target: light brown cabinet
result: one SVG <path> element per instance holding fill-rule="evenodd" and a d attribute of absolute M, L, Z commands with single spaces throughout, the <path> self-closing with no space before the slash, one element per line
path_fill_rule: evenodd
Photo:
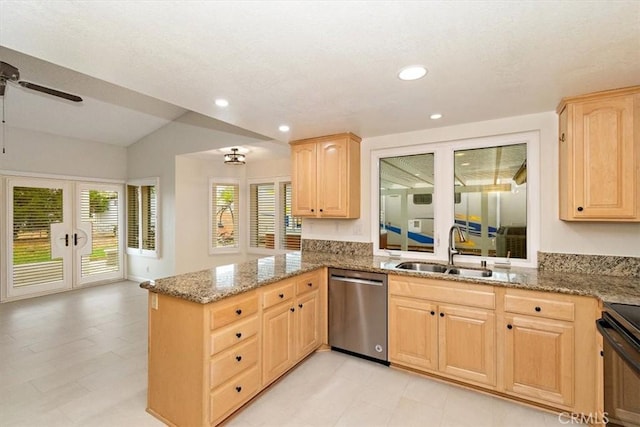
<path fill-rule="evenodd" d="M 496 291 L 500 298 L 504 313 L 498 336 L 503 345 L 504 375 L 504 393 L 543 404 L 584 414 L 593 413 L 602 408 L 597 391 L 599 357 L 595 324 L 600 309 L 595 298 L 511 289 L 500 289 Z"/>
<path fill-rule="evenodd" d="M 312 273 L 267 287 L 263 293 L 263 306 L 265 310 L 263 316 L 263 372 L 262 385 L 266 386 L 287 371 L 295 364 L 312 352 L 321 344 L 321 322 L 320 294 L 319 287 L 321 279 L 319 273 Z"/>
<path fill-rule="evenodd" d="M 494 387 L 496 383 L 495 315 L 493 311 L 494 299 L 492 287 L 409 277 L 389 276 L 389 357 L 391 362 L 420 370 L 433 371 L 451 378 L 460 379 L 485 386 Z M 463 302 L 471 306 L 462 306 L 454 304 Z"/>
<path fill-rule="evenodd" d="M 614 90 L 567 98 L 562 99 L 557 109 L 559 116 L 559 165 L 560 219 L 570 221 L 602 221 L 631 222 L 640 221 L 640 85 L 630 88 Z"/>
<path fill-rule="evenodd" d="M 292 212 L 294 216 L 322 218 L 360 218 L 360 138 L 350 133 L 340 134 L 291 142 L 292 162 Z"/>

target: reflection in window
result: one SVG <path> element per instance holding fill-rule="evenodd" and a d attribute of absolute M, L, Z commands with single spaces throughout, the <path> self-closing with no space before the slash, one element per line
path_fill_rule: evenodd
<path fill-rule="evenodd" d="M 454 153 L 455 200 L 455 223 L 461 226 L 468 241 L 455 244 L 462 254 L 495 257 L 527 258 L 526 247 L 527 214 L 526 193 L 527 169 L 526 144 L 519 144 L 458 151 Z"/>
<path fill-rule="evenodd" d="M 434 153 L 425 154 L 380 158 L 380 249 L 426 252 L 434 252 Z"/>

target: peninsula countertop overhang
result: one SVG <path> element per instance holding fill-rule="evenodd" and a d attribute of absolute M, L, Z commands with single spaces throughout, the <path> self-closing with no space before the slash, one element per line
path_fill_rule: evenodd
<path fill-rule="evenodd" d="M 393 261 L 390 257 L 341 255 L 306 251 L 265 257 L 241 263 L 220 266 L 209 269 L 143 282 L 140 286 L 152 292 L 169 295 L 202 304 L 210 303 L 257 288 L 324 267 L 330 267 L 392 274 L 489 285 L 596 297 L 604 301 L 640 305 L 640 278 L 557 272 L 542 271 L 526 268 L 494 269 L 491 277 L 486 278 L 454 276 L 448 274 L 419 272 L 389 268 Z"/>

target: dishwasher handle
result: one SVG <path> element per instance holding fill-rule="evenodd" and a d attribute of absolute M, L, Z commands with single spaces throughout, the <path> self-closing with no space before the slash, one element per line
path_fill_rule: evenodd
<path fill-rule="evenodd" d="M 378 286 L 383 286 L 384 284 L 382 281 L 363 279 L 335 275 L 331 275 L 331 280 L 359 284 Z"/>

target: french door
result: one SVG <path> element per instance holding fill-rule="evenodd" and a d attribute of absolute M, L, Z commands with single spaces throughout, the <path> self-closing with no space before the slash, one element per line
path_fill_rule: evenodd
<path fill-rule="evenodd" d="M 93 283 L 123 278 L 123 206 L 122 185 L 29 178 L 12 178 L 7 178 L 6 194 L 8 211 L 7 217 L 6 250 L 7 278 L 6 295 L 9 299 L 75 288 Z"/>

